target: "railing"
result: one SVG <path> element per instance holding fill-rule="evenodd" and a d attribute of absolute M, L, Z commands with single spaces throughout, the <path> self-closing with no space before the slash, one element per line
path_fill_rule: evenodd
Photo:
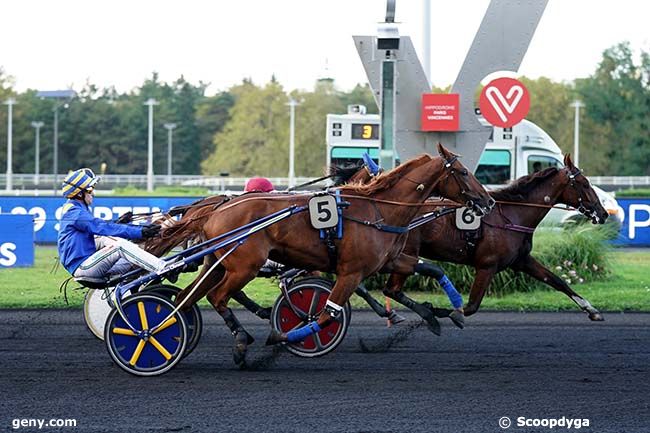
<path fill-rule="evenodd" d="M 205 187 L 213 191 L 223 191 L 227 190 L 238 191 L 243 189 L 247 178 L 239 177 L 206 176 L 198 175 L 174 175 L 170 178 L 166 175 L 154 175 L 154 186 L 190 186 Z M 59 189 L 59 185 L 54 185 L 54 174 L 40 174 L 36 185 L 34 174 L 13 174 L 13 189 L 16 194 L 25 193 L 29 193 L 33 191 L 40 192 L 40 194 Z M 650 187 L 650 176 L 590 176 L 591 183 L 607 190 L 615 190 L 646 187 Z M 140 188 L 146 188 L 148 177 L 144 174 L 111 174 L 102 176 L 101 183 L 97 186 L 101 190 L 109 190 L 116 187 L 134 186 Z M 285 177 L 268 178 L 279 191 L 289 186 L 289 179 Z M 309 177 L 298 177 L 294 180 L 296 185 L 304 183 L 314 179 Z M 0 195 L 5 188 L 6 182 L 6 176 L 0 173 Z M 58 175 L 58 184 L 62 181 L 65 175 L 65 174 Z M 325 181 L 315 185 L 316 188 L 324 186 Z"/>
<path fill-rule="evenodd" d="M 240 177 L 232 177 L 189 175 L 174 175 L 170 178 L 166 175 L 154 175 L 154 186 L 170 186 L 204 187 L 212 191 L 224 191 L 228 190 L 237 191 L 242 191 L 248 178 Z M 58 184 L 54 186 L 54 174 L 40 174 L 37 182 L 34 174 L 13 174 L 12 178 L 14 194 L 19 194 L 23 193 L 28 194 L 37 192 L 43 195 L 59 189 L 65 174 L 58 175 Z M 118 187 L 132 186 L 145 189 L 147 185 L 147 175 L 142 174 L 101 175 L 101 181 L 98 185 L 98 191 L 109 190 Z M 278 190 L 286 189 L 289 185 L 289 178 L 268 178 Z M 6 187 L 6 176 L 0 173 L 0 195 Z M 309 177 L 298 177 L 294 179 L 297 185 L 316 179 Z M 325 182 L 313 185 L 313 188 L 323 187 Z"/>
<path fill-rule="evenodd" d="M 592 184 L 599 186 L 608 186 L 617 187 L 613 189 L 626 189 L 633 188 L 650 186 L 650 176 L 590 176 L 589 179 Z"/>

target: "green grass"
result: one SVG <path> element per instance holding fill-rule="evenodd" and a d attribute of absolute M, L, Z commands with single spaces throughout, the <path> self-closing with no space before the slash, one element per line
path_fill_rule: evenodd
<path fill-rule="evenodd" d="M 138 188 L 133 186 L 125 186 L 127 187 L 114 188 L 112 196 L 145 196 L 149 197 L 153 196 L 172 197 L 182 197 L 186 196 L 197 197 L 204 197 L 209 195 L 209 191 L 207 188 L 199 187 L 169 186 L 163 186 L 155 187 L 154 192 L 149 192 L 145 189 Z M 97 190 L 98 195 L 103 195 L 101 190 Z"/>
<path fill-rule="evenodd" d="M 604 311 L 650 311 L 650 275 L 648 264 L 650 260 L 650 251 L 624 252 L 615 250 L 607 254 L 611 265 L 611 275 L 604 281 L 600 281 L 573 285 L 574 290 L 586 298 L 597 308 Z M 66 307 L 63 296 L 58 290 L 59 285 L 69 275 L 60 265 L 54 274 L 52 271 L 57 253 L 54 247 L 37 247 L 35 266 L 31 268 L 0 269 L 0 308 L 17 308 Z M 530 292 L 517 292 L 499 297 L 487 295 L 482 304 L 482 310 L 544 311 L 577 310 L 575 304 L 561 293 L 551 290 L 539 290 Z M 245 291 L 249 296 L 265 306 L 271 305 L 279 294 L 279 290 L 274 280 L 258 279 L 249 284 Z M 409 295 L 420 301 L 427 300 L 436 305 L 445 306 L 449 304 L 445 296 L 438 291 L 433 293 L 427 292 L 410 292 Z M 83 291 L 68 291 L 69 307 L 79 308 L 83 299 Z M 358 297 L 354 296 L 351 301 L 354 308 L 367 308 L 366 304 Z M 183 274 L 177 284 L 183 287 L 193 279 L 193 275 Z M 377 292 L 373 293 L 383 301 L 383 297 Z M 207 305 L 205 299 L 202 304 Z"/>
<path fill-rule="evenodd" d="M 636 189 L 627 189 L 616 191 L 616 197 L 619 198 L 627 197 L 642 198 L 646 198 L 650 197 L 650 188 L 640 188 Z"/>

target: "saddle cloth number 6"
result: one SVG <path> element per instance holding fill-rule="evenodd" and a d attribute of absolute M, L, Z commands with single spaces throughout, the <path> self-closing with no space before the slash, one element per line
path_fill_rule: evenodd
<path fill-rule="evenodd" d="M 457 209 L 455 215 L 456 227 L 461 230 L 474 230 L 479 229 L 481 221 L 480 217 L 476 216 L 470 209 L 463 207 Z"/>

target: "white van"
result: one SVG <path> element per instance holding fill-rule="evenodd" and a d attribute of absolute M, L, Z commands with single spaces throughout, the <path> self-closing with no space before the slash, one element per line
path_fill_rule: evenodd
<path fill-rule="evenodd" d="M 493 127 L 493 131 L 481 157 L 475 173 L 477 179 L 489 189 L 501 186 L 515 179 L 549 167 L 563 167 L 563 155 L 559 147 L 545 131 L 535 124 L 527 120 L 523 121 L 511 128 Z M 552 209 L 548 216 L 544 219 L 543 224 L 555 224 L 576 223 L 586 218 L 577 211 L 567 211 L 559 209 Z M 607 220 L 620 226 L 621 222 L 621 216 L 617 202 L 612 195 L 594 186 L 603 206 L 608 212 L 610 216 Z M 480 116 L 481 123 L 487 125 L 486 121 Z"/>

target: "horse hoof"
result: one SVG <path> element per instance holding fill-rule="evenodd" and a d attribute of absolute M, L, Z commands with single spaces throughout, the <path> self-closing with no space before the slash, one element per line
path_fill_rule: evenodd
<path fill-rule="evenodd" d="M 235 365 L 239 366 L 243 364 L 244 364 L 246 356 L 247 351 L 247 347 L 244 345 L 239 344 L 235 344 L 233 348 L 233 360 L 235 364 Z"/>
<path fill-rule="evenodd" d="M 398 314 L 393 311 L 392 310 L 389 314 L 388 319 L 392 325 L 395 325 L 402 322 L 406 320 L 406 318 Z"/>
<path fill-rule="evenodd" d="M 239 332 L 235 337 L 235 343 L 233 347 L 233 360 L 236 365 L 242 365 L 245 361 L 247 350 L 248 345 L 252 343 L 255 340 L 248 333 L 244 332 Z"/>
<path fill-rule="evenodd" d="M 458 328 L 463 329 L 465 325 L 465 319 L 464 315 L 461 311 L 455 310 L 451 313 L 450 313 L 449 317 L 452 321 Z"/>
<path fill-rule="evenodd" d="M 589 313 L 589 319 L 593 321 L 604 321 L 604 317 L 599 313 Z"/>
<path fill-rule="evenodd" d="M 264 320 L 270 320 L 272 308 L 270 307 L 266 307 L 268 308 L 260 308 L 256 313 L 256 315 L 260 318 Z"/>
<path fill-rule="evenodd" d="M 425 319 L 428 329 L 433 333 L 438 336 L 442 335 L 441 334 L 441 328 L 439 323 L 437 319 L 433 317 Z"/>
<path fill-rule="evenodd" d="M 286 335 L 283 334 L 273 329 L 270 333 L 266 341 L 266 345 L 275 345 L 286 341 Z"/>

